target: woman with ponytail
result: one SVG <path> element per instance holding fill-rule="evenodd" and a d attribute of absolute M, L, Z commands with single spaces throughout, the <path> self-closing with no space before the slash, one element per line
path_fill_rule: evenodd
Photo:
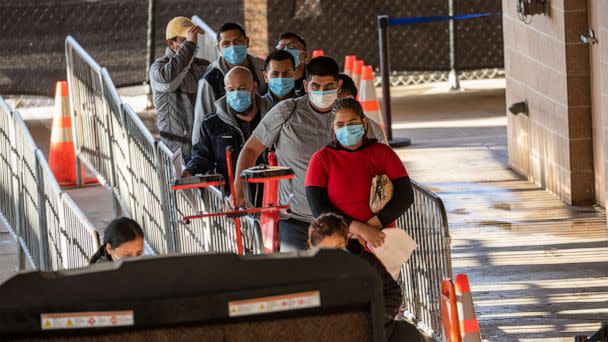
<path fill-rule="evenodd" d="M 110 222 L 103 234 L 103 243 L 90 260 L 90 264 L 117 261 L 123 258 L 134 257 L 142 256 L 144 249 L 144 245 L 143 230 L 136 221 L 125 217 L 120 217 Z"/>

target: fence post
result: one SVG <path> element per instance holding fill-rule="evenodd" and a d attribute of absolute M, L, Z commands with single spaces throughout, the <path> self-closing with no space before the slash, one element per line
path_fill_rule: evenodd
<path fill-rule="evenodd" d="M 384 117 L 384 121 L 386 126 L 387 142 L 391 147 L 403 147 L 411 145 L 411 140 L 407 138 L 394 138 L 392 134 L 392 113 L 390 91 L 390 58 L 388 32 L 388 25 L 389 17 L 386 15 L 381 15 L 377 17 L 378 29 L 379 52 L 383 94 L 382 99 L 382 110 Z"/>
<path fill-rule="evenodd" d="M 73 49 L 70 44 L 70 40 L 66 39 L 65 45 L 66 61 L 66 69 L 68 85 L 68 90 L 70 109 L 70 115 L 72 126 L 73 143 L 75 156 L 76 182 L 76 187 L 82 187 L 83 183 L 82 174 L 82 164 L 78 152 L 79 143 L 78 136 L 78 122 L 76 118 L 76 112 L 77 114 L 74 98 L 75 100 L 75 93 L 73 87 L 75 83 L 73 79 L 73 56 L 72 58 Z"/>
<path fill-rule="evenodd" d="M 456 52 L 455 29 L 455 23 L 453 19 L 450 19 L 449 24 L 449 33 L 450 55 L 450 71 L 448 80 L 451 90 L 456 90 L 460 89 L 458 74 L 456 70 Z M 449 4 L 449 16 L 452 17 L 454 16 L 454 0 L 448 0 Z"/>
<path fill-rule="evenodd" d="M 147 96 L 147 110 L 154 107 L 151 88 L 150 83 L 150 68 L 154 61 L 155 47 L 155 16 L 156 0 L 148 0 L 147 42 L 146 68 L 145 81 L 145 92 Z"/>
<path fill-rule="evenodd" d="M 42 169 L 37 151 L 39 150 L 34 150 L 36 168 L 38 207 L 39 235 L 39 243 L 38 247 L 40 256 L 39 267 L 40 270 L 45 271 L 51 268 L 49 251 L 47 218 L 46 215 L 45 186 L 45 182 Z"/>

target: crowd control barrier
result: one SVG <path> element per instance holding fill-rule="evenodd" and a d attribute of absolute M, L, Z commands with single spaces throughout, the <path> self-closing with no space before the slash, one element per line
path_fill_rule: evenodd
<path fill-rule="evenodd" d="M 43 154 L 37 147 L 25 123 L 18 112 L 13 112 L 0 96 L 0 223 L 7 227 L 9 232 L 18 244 L 19 269 L 23 269 L 27 266 L 45 271 L 81 267 L 88 264 L 90 257 L 99 249 L 99 237 L 93 226 L 68 195 L 61 190 Z"/>

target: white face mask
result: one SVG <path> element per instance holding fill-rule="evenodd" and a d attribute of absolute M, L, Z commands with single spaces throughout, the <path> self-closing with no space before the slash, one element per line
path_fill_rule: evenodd
<path fill-rule="evenodd" d="M 335 88 L 334 90 L 322 91 L 312 91 L 309 96 L 309 98 L 313 105 L 320 109 L 329 109 L 337 99 L 337 91 Z"/>

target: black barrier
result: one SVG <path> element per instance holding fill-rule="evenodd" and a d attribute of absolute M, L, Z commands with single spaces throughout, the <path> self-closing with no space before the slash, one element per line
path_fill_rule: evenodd
<path fill-rule="evenodd" d="M 381 281 L 376 271 L 361 258 L 339 250 L 320 250 L 290 254 L 244 257 L 231 254 L 152 257 L 129 261 L 94 265 L 85 270 L 50 273 L 32 272 L 18 274 L 0 286 L 0 339 L 34 337 L 59 339 L 74 334 L 87 341 L 148 336 L 165 333 L 164 340 L 178 340 L 186 333 L 193 340 L 237 340 L 384 341 L 384 307 Z"/>

